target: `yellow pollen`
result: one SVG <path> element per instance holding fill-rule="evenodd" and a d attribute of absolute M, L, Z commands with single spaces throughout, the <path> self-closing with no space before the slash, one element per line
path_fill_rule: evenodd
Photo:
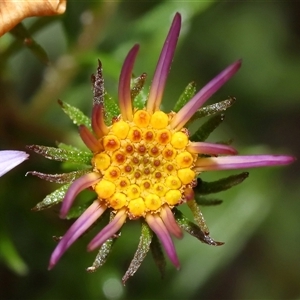
<path fill-rule="evenodd" d="M 187 146 L 189 139 L 188 141 L 188 137 L 185 133 L 181 132 L 177 132 L 173 134 L 171 141 L 172 146 L 177 149 L 182 149 Z"/>
<path fill-rule="evenodd" d="M 137 127 L 133 127 L 129 130 L 128 137 L 132 142 L 140 142 L 142 138 L 142 131 Z"/>
<path fill-rule="evenodd" d="M 126 192 L 129 198 L 131 199 L 135 199 L 139 197 L 141 192 L 140 187 L 138 185 L 134 184 L 129 186 L 127 191 Z"/>
<path fill-rule="evenodd" d="M 105 179 L 102 180 L 96 184 L 95 189 L 95 191 L 99 197 L 99 198 L 104 199 L 106 199 L 112 196 L 115 192 L 115 188 L 116 188 L 115 184 L 107 180 L 103 180 Z"/>
<path fill-rule="evenodd" d="M 158 196 L 153 194 L 150 194 L 145 197 L 145 203 L 147 208 L 153 211 L 154 211 L 160 208 L 162 204 L 161 200 Z"/>
<path fill-rule="evenodd" d="M 103 137 L 103 145 L 106 151 L 114 151 L 120 148 L 120 142 L 118 138 L 114 135 L 108 135 Z"/>
<path fill-rule="evenodd" d="M 180 179 L 176 176 L 175 176 L 172 175 L 167 177 L 165 182 L 166 186 L 170 188 L 171 189 L 179 189 L 181 187 L 181 183 Z"/>
<path fill-rule="evenodd" d="M 122 120 L 115 122 L 112 126 L 112 132 L 120 139 L 124 139 L 126 138 L 129 131 L 129 124 L 125 122 Z"/>
<path fill-rule="evenodd" d="M 184 129 L 177 132 L 170 127 L 169 122 L 171 116 L 161 111 L 155 111 L 152 115 L 145 110 L 135 110 L 132 120 L 123 121 L 122 116 L 112 119 L 112 125 L 108 127 L 108 133 L 98 140 L 104 147 L 92 158 L 93 172 L 98 172 L 101 180 L 97 183 L 93 187 L 98 196 L 99 200 L 116 212 L 120 210 L 126 210 L 127 217 L 135 220 L 148 214 L 159 213 L 163 205 L 174 206 L 186 202 L 193 197 L 192 190 L 194 180 L 196 175 L 193 169 L 198 155 L 188 151 L 189 139 L 188 131 Z"/>
<path fill-rule="evenodd" d="M 195 177 L 195 172 L 189 168 L 186 168 L 178 170 L 177 174 L 182 183 L 186 185 L 187 184 L 191 183 Z"/>
<path fill-rule="evenodd" d="M 107 154 L 103 153 L 99 153 L 95 155 L 93 159 L 93 164 L 97 169 L 102 171 L 108 168 L 111 163 L 111 159 L 110 158 Z"/>
<path fill-rule="evenodd" d="M 119 178 L 120 174 L 121 173 L 119 168 L 117 167 L 110 167 L 105 171 L 104 178 L 110 181 L 114 181 Z"/>
<path fill-rule="evenodd" d="M 193 157 L 190 152 L 184 151 L 176 156 L 176 161 L 179 168 L 186 168 L 191 166 L 193 162 Z"/>
<path fill-rule="evenodd" d="M 108 200 L 111 207 L 116 210 L 120 209 L 126 205 L 126 197 L 123 193 L 117 192 L 119 193 L 116 193 L 110 198 Z"/>
<path fill-rule="evenodd" d="M 138 126 L 143 128 L 148 126 L 150 122 L 150 115 L 147 111 L 141 110 L 139 110 L 134 114 L 133 119 L 134 123 Z"/>
<path fill-rule="evenodd" d="M 166 128 L 169 122 L 169 120 L 168 115 L 161 111 L 156 111 L 151 117 L 151 119 L 150 123 L 154 129 L 162 129 Z"/>
<path fill-rule="evenodd" d="M 178 204 L 181 199 L 181 192 L 178 190 L 170 190 L 166 193 L 165 197 L 166 201 L 169 205 L 173 206 L 177 204 Z"/>
<path fill-rule="evenodd" d="M 155 183 L 157 184 L 154 184 L 153 189 L 155 194 L 160 197 L 163 197 L 167 191 L 167 187 L 166 189 L 165 185 L 159 183 Z"/>
<path fill-rule="evenodd" d="M 130 201 L 128 205 L 129 213 L 130 214 L 132 218 L 137 218 L 142 216 L 145 214 L 146 208 L 144 201 L 141 197 Z"/>

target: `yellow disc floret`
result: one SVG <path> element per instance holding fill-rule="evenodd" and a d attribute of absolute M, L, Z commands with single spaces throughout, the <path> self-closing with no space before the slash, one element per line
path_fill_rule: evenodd
<path fill-rule="evenodd" d="M 124 209 L 131 220 L 144 217 L 149 213 L 159 213 L 164 205 L 173 207 L 189 200 L 193 196 L 187 197 L 187 191 L 192 190 L 196 175 L 193 169 L 198 155 L 188 151 L 189 140 L 187 131 L 183 129 L 178 132 L 170 127 L 170 121 L 175 113 L 167 114 L 161 111 L 155 111 L 152 115 L 144 109 L 134 111 L 132 120 L 123 120 L 121 116 L 115 119 L 112 125 L 108 127 L 108 133 L 99 139 L 99 143 L 104 147 L 92 158 L 93 171 L 99 173 L 101 180 L 93 187 L 100 201 L 104 201 L 106 205 L 116 211 Z"/>

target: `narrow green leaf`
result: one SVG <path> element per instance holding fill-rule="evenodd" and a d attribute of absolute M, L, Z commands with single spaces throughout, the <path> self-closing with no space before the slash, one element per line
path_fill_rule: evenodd
<path fill-rule="evenodd" d="M 150 245 L 152 240 L 153 234 L 146 222 L 142 222 L 142 227 L 140 239 L 137 250 L 136 251 L 128 269 L 122 279 L 122 282 L 124 286 L 126 282 L 131 276 L 133 276 L 140 266 L 145 258 L 150 248 Z"/>
<path fill-rule="evenodd" d="M 241 173 L 236 175 L 232 175 L 228 177 L 212 182 L 208 182 L 202 181 L 199 177 L 197 180 L 197 185 L 194 189 L 195 194 L 205 195 L 208 194 L 216 193 L 227 190 L 228 189 L 243 182 L 249 175 L 249 173 L 247 172 L 243 172 Z"/>
<path fill-rule="evenodd" d="M 91 165 L 92 154 L 91 152 L 87 152 L 79 150 L 68 150 L 51 147 L 36 145 L 29 145 L 31 146 L 26 146 L 26 148 L 51 160 L 62 161 L 66 161 L 81 164 Z"/>
<path fill-rule="evenodd" d="M 91 267 L 88 267 L 86 270 L 87 272 L 92 273 L 96 271 L 99 267 L 103 266 L 107 259 L 109 255 L 116 240 L 116 238 L 110 238 L 104 242 L 100 248 L 98 253 Z"/>
<path fill-rule="evenodd" d="M 102 104 L 104 101 L 104 96 L 105 92 L 104 85 L 104 80 L 102 70 L 102 64 L 100 60 L 98 58 L 98 65 L 97 69 L 96 74 L 92 74 L 91 79 L 93 87 L 93 105 L 100 104 Z"/>
<path fill-rule="evenodd" d="M 222 112 L 226 111 L 227 109 L 233 105 L 236 100 L 236 98 L 232 97 L 228 97 L 230 98 L 217 103 L 203 107 L 196 112 L 191 118 L 189 121 L 189 123 L 194 121 L 197 119 L 208 116 L 216 114 Z"/>
<path fill-rule="evenodd" d="M 49 59 L 47 54 L 45 50 L 34 40 L 29 32 L 26 28 L 22 23 L 18 23 L 10 32 L 18 41 L 29 49 L 41 62 L 45 64 L 49 64 Z"/>
<path fill-rule="evenodd" d="M 182 213 L 182 212 L 175 208 L 173 210 L 175 213 L 175 218 L 179 226 L 184 230 L 201 241 L 202 242 L 208 244 L 208 245 L 219 246 L 225 244 L 222 242 L 218 242 L 213 240 L 209 235 L 205 235 L 203 231 L 201 230 L 199 226 L 188 220 Z"/>
<path fill-rule="evenodd" d="M 73 122 L 75 124 L 79 126 L 80 125 L 84 125 L 91 130 L 92 130 L 91 126 L 91 122 L 90 118 L 85 115 L 82 111 L 75 107 L 67 103 L 60 100 L 58 100 L 59 105 L 61 106 L 63 110 L 70 118 Z"/>
<path fill-rule="evenodd" d="M 133 102 L 133 107 L 136 108 L 141 109 L 145 107 L 145 103 L 147 99 L 147 95 L 145 93 L 143 88 L 144 86 L 147 75 L 145 72 L 138 77 L 131 80 L 131 98 Z"/>
<path fill-rule="evenodd" d="M 29 174 L 36 176 L 44 180 L 61 184 L 70 183 L 74 181 L 76 179 L 87 173 L 91 172 L 91 169 L 83 169 L 85 170 L 80 170 L 67 173 L 57 174 L 47 174 L 35 171 L 30 171 L 26 173 L 26 175 Z"/>
<path fill-rule="evenodd" d="M 69 219 L 78 218 L 91 204 L 90 200 L 89 202 L 83 204 L 72 206 L 69 211 L 66 217 L 66 219 Z"/>
<path fill-rule="evenodd" d="M 150 247 L 153 258 L 158 268 L 162 278 L 164 277 L 165 272 L 166 262 L 164 254 L 162 250 L 161 244 L 160 244 L 159 240 L 155 234 L 153 234 L 152 242 L 151 243 Z"/>
<path fill-rule="evenodd" d="M 196 86 L 195 82 L 190 82 L 192 83 L 189 83 L 179 98 L 175 105 L 173 109 L 174 112 L 177 112 L 188 103 L 191 98 L 195 95 L 196 91 Z"/>
<path fill-rule="evenodd" d="M 209 199 L 205 198 L 198 194 L 195 194 L 195 200 L 199 205 L 204 206 L 214 206 L 219 205 L 223 203 L 223 200 L 217 199 Z"/>
<path fill-rule="evenodd" d="M 194 219 L 200 228 L 202 232 L 204 232 L 205 235 L 207 235 L 209 234 L 209 230 L 199 206 L 198 205 L 195 200 L 189 200 L 187 203 L 187 204 L 192 212 L 193 214 Z"/>
<path fill-rule="evenodd" d="M 71 184 L 66 184 L 61 187 L 45 197 L 43 200 L 44 201 L 39 202 L 34 208 L 31 209 L 34 211 L 40 211 L 48 208 L 61 202 L 63 199 L 70 185 Z"/>
<path fill-rule="evenodd" d="M 217 115 L 212 117 L 201 126 L 190 138 L 191 141 L 197 141 L 195 142 L 205 141 L 212 132 L 221 124 L 224 119 L 224 114 L 220 114 L 222 115 Z"/>
<path fill-rule="evenodd" d="M 105 93 L 104 98 L 104 103 L 105 113 L 104 118 L 105 116 L 105 122 L 108 126 L 112 124 L 112 120 L 117 117 L 119 116 L 120 112 L 119 108 L 117 104 L 109 94 Z"/>

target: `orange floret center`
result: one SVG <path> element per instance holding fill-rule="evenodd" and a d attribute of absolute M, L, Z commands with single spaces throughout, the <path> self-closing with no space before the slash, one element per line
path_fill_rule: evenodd
<path fill-rule="evenodd" d="M 131 121 L 125 121 L 121 118 L 110 126 L 108 133 L 99 140 L 103 147 L 102 151 L 94 154 L 92 161 L 93 170 L 101 174 L 102 179 L 93 187 L 98 196 L 99 201 L 105 202 L 107 206 L 115 210 L 126 208 L 127 215 L 131 219 L 143 218 L 148 213 L 159 213 L 163 205 L 167 205 L 171 208 L 186 201 L 184 194 L 185 190 L 190 188 L 194 185 L 195 175 L 193 168 L 198 155 L 191 153 L 186 149 L 190 142 L 186 130 L 176 131 L 170 127 L 171 114 L 167 114 L 158 110 L 151 115 L 145 110 L 136 110 Z"/>

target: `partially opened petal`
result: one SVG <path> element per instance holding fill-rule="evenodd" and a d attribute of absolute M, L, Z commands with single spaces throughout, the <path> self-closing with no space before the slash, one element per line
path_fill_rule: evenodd
<path fill-rule="evenodd" d="M 129 52 L 126 58 L 125 59 L 121 72 L 119 80 L 119 88 L 118 90 L 119 102 L 121 113 L 122 116 L 124 121 L 131 121 L 133 116 L 133 110 L 131 98 L 131 91 L 130 86 L 133 69 L 135 59 L 139 49 L 139 45 L 137 43 Z"/>
<path fill-rule="evenodd" d="M 157 66 L 155 71 L 153 80 L 151 86 L 147 103 L 147 111 L 151 113 L 159 109 L 161 103 L 164 90 L 167 78 L 170 68 L 176 47 L 177 42 L 181 26 L 181 15 L 177 12 L 174 18 L 170 29 L 161 52 Z"/>
<path fill-rule="evenodd" d="M 165 205 L 166 206 L 162 207 L 160 215 L 168 231 L 176 237 L 180 239 L 183 236 L 182 231 L 178 224 L 177 223 L 173 214 L 169 206 Z"/>
<path fill-rule="evenodd" d="M 203 154 L 216 155 L 223 154 L 233 155 L 237 154 L 237 150 L 227 145 L 210 143 L 202 142 L 191 142 L 187 148 L 188 151 L 194 153 Z"/>
<path fill-rule="evenodd" d="M 76 220 L 63 237 L 58 244 L 51 256 L 49 265 L 49 269 L 53 268 L 53 267 L 68 248 L 88 229 L 102 214 L 106 210 L 106 206 L 102 205 L 97 201 L 94 201 L 92 205 L 88 207 L 86 211 Z"/>
<path fill-rule="evenodd" d="M 147 214 L 146 219 L 146 221 L 150 227 L 158 237 L 160 240 L 168 256 L 171 261 L 175 266 L 178 270 L 180 268 L 180 264 L 178 259 L 174 245 L 172 240 L 167 229 L 162 220 L 158 215 Z"/>
<path fill-rule="evenodd" d="M 179 112 L 175 115 L 171 122 L 171 128 L 176 130 L 180 130 L 189 120 L 202 105 L 221 87 L 238 71 L 241 65 L 241 60 L 238 60 L 229 66 L 218 75 L 201 89 Z"/>
<path fill-rule="evenodd" d="M 94 239 L 90 242 L 88 246 L 88 250 L 91 251 L 102 245 L 106 240 L 112 236 L 121 228 L 127 218 L 125 209 L 121 209 L 116 215 L 113 220 L 99 232 Z"/>
<path fill-rule="evenodd" d="M 69 188 L 64 198 L 61 209 L 60 216 L 61 218 L 65 218 L 71 206 L 74 201 L 76 196 L 83 190 L 89 187 L 94 184 L 100 180 L 100 174 L 95 172 L 91 172 L 91 173 L 86 174 L 79 178 L 74 181 Z"/>
<path fill-rule="evenodd" d="M 253 155 L 251 156 L 240 156 L 224 157 L 204 158 L 200 158 L 196 161 L 195 170 L 198 171 L 218 170 L 229 169 L 238 169 L 259 167 L 268 166 L 284 165 L 292 163 L 296 159 L 292 156 L 278 155 Z"/>

